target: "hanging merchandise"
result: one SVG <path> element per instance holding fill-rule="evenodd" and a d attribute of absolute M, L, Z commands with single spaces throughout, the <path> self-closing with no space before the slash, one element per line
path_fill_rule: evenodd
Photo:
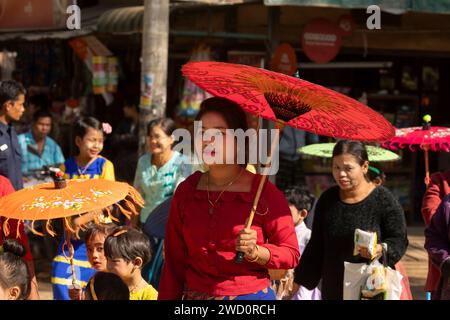
<path fill-rule="evenodd" d="M 212 96 L 201 89 L 188 79 L 186 79 L 184 85 L 181 101 L 179 107 L 178 116 L 187 120 L 194 118 L 199 110 L 201 102 L 207 98 Z M 207 61 L 212 60 L 211 53 L 211 49 L 204 44 L 200 44 L 197 48 L 194 49 L 190 58 L 190 61 Z"/>
<path fill-rule="evenodd" d="M 106 70 L 107 65 L 106 67 L 107 58 L 103 56 L 93 56 L 92 59 L 92 77 L 93 93 L 96 94 L 102 94 L 106 92 L 107 77 Z"/>
<path fill-rule="evenodd" d="M 13 79 L 12 78 L 12 73 L 15 69 L 15 61 L 17 54 L 16 52 L 11 52 L 4 50 L 0 53 L 0 80 L 4 81 Z"/>
<path fill-rule="evenodd" d="M 141 85 L 141 90 L 140 107 L 143 109 L 151 110 L 152 100 L 152 95 L 154 79 L 154 74 L 152 73 L 145 73 L 143 76 L 143 80 L 144 80 Z"/>
<path fill-rule="evenodd" d="M 118 58 L 116 57 L 108 57 L 107 64 L 108 65 L 107 90 L 109 92 L 115 93 L 117 91 L 118 79 Z"/>
<path fill-rule="evenodd" d="M 113 100 L 113 96 L 110 92 L 111 88 L 115 92 L 117 84 L 117 61 L 109 60 L 109 58 L 114 58 L 110 50 L 94 36 L 85 36 L 83 37 L 74 38 L 69 41 L 69 44 L 73 49 L 75 53 L 87 66 L 88 70 L 92 72 L 92 90 L 94 94 L 101 94 L 105 101 L 106 105 L 110 105 Z M 111 73 L 110 72 L 111 69 L 116 71 Z M 112 63 L 111 67 L 108 64 Z"/>

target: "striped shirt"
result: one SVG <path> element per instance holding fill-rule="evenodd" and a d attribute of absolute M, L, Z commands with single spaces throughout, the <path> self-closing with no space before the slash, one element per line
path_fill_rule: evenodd
<path fill-rule="evenodd" d="M 114 168 L 112 163 L 104 157 L 98 156 L 96 160 L 87 167 L 80 168 L 76 162 L 74 157 L 68 158 L 65 163 L 61 166 L 61 170 L 65 173 L 64 176 L 65 179 L 104 179 L 114 181 L 115 179 Z"/>
<path fill-rule="evenodd" d="M 99 156 L 96 160 L 86 168 L 80 168 L 77 164 L 74 157 L 68 158 L 65 163 L 61 166 L 61 170 L 65 173 L 64 178 L 69 179 L 104 179 L 114 181 L 114 169 L 112 163 L 105 158 Z M 53 260 L 52 269 L 52 276 L 51 281 L 53 285 L 53 298 L 56 300 L 70 300 L 68 293 L 68 289 L 72 282 L 72 271 L 69 259 L 65 258 L 69 256 L 67 247 L 64 248 L 65 252 L 62 251 L 62 246 L 65 241 L 65 236 L 60 244 L 58 252 L 56 256 Z M 83 240 L 71 240 L 74 250 L 74 255 L 73 259 L 75 272 L 76 273 L 77 283 L 81 288 L 85 288 L 88 281 L 95 272 L 88 261 L 86 245 Z"/>
<path fill-rule="evenodd" d="M 53 259 L 52 268 L 52 275 L 51 279 L 53 295 L 53 300 L 70 300 L 68 292 L 69 286 L 72 285 L 72 270 L 69 259 L 64 256 L 70 256 L 66 245 L 64 249 L 64 254 L 62 251 L 62 243 L 61 241 L 57 256 Z M 95 274 L 96 270 L 92 268 L 88 260 L 86 246 L 84 242 L 80 240 L 71 240 L 74 250 L 74 255 L 73 260 L 74 268 L 78 285 L 82 288 L 85 288 L 88 280 Z"/>

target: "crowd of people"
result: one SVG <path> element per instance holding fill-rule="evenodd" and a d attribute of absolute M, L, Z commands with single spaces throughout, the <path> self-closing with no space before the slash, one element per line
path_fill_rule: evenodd
<path fill-rule="evenodd" d="M 67 179 L 100 179 L 125 181 L 133 185 L 146 201 L 139 215 L 114 221 L 106 217 L 83 228 L 77 216 L 72 222 L 77 232 L 65 234 L 60 227 L 60 242 L 51 254 L 53 295 L 55 300 L 137 300 L 176 299 L 272 300 L 277 299 L 308 300 L 343 300 L 344 263 L 367 263 L 384 258 L 385 265 L 403 274 L 401 299 L 412 299 L 407 275 L 400 261 L 408 245 L 405 216 L 402 207 L 393 195 L 383 184 L 386 177 L 380 170 L 370 165 L 365 144 L 361 142 L 342 140 L 337 143 L 333 151 L 331 172 L 337 185 L 325 191 L 317 200 L 305 186 L 286 179 L 276 185 L 267 180 L 262 189 L 251 228 L 246 227 L 247 217 L 252 208 L 261 177 L 246 164 L 226 161 L 225 157 L 231 153 L 236 159 L 240 150 L 227 133 L 227 129 L 249 129 L 248 117 L 239 105 L 227 99 L 215 97 L 204 100 L 196 119 L 202 122 L 201 132 L 214 128 L 223 139 L 211 138 L 201 142 L 203 157 L 221 153 L 224 158 L 208 164 L 203 170 L 195 171 L 190 158 L 173 149 L 175 122 L 168 118 L 155 119 L 147 125 L 147 153 L 133 160 L 137 153 L 138 107 L 130 103 L 124 108 L 127 120 L 115 130 L 92 117 L 81 117 L 74 123 L 71 138 L 76 153 L 65 157 L 57 142 L 51 138 L 52 116 L 44 107 L 34 110 L 29 130 L 18 135 L 12 123 L 19 121 L 25 110 L 26 91 L 21 84 L 13 81 L 0 82 L 0 197 L 42 181 L 37 174 L 47 166 L 59 167 Z M 431 291 L 433 299 L 449 299 L 450 251 L 449 227 L 450 207 L 450 171 L 433 175 L 424 198 L 423 211 L 426 224 L 426 248 L 430 255 L 430 271 L 426 290 Z M 32 253 L 24 225 L 9 228 L 14 231 L 7 235 L 0 229 L 0 299 L 39 299 Z M 147 233 L 144 228 L 150 217 L 166 203 L 170 204 L 163 237 Z M 377 233 L 377 242 L 372 253 L 361 246 L 354 255 L 354 237 L 356 228 Z M 71 241 L 74 250 L 73 262 L 77 267 L 77 285 L 72 284 L 67 249 L 61 244 Z M 112 162 L 101 155 L 108 138 L 115 158 Z M 236 252 L 244 253 L 244 261 L 235 263 Z M 285 158 L 291 167 L 298 159 Z M 158 277 L 149 277 L 150 270 Z M 248 157 L 248 144 L 244 151 Z"/>

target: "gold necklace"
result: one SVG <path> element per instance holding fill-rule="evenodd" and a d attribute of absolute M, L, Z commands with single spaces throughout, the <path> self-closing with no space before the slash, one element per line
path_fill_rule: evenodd
<path fill-rule="evenodd" d="M 207 193 L 208 201 L 211 206 L 211 208 L 209 208 L 209 214 L 213 214 L 214 212 L 215 206 L 224 192 L 235 182 L 237 181 L 242 174 L 244 170 L 243 171 L 242 167 L 238 175 L 231 181 L 227 184 L 226 185 L 224 189 L 219 193 L 219 195 L 215 201 L 213 203 L 210 199 L 209 186 L 209 172 L 208 170 L 207 177 Z"/>

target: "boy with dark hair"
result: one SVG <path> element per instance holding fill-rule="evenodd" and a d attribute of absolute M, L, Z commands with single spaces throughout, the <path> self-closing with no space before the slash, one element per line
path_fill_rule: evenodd
<path fill-rule="evenodd" d="M 153 287 L 145 281 L 141 274 L 143 266 L 147 264 L 151 258 L 150 242 L 147 236 L 139 230 L 128 227 L 117 227 L 106 239 L 104 245 L 104 250 L 107 261 L 107 270 L 118 275 L 123 280 L 130 290 L 130 300 L 157 300 L 158 293 Z"/>
<path fill-rule="evenodd" d="M 313 194 L 309 192 L 307 188 L 298 186 L 290 186 L 285 189 L 284 194 L 289 204 L 294 224 L 298 242 L 300 254 L 302 254 L 311 236 L 311 230 L 306 225 L 304 221 L 313 207 L 315 202 L 315 198 Z M 309 290 L 303 287 L 300 287 L 293 282 L 293 276 L 294 270 L 292 269 L 287 271 L 283 278 L 279 280 L 277 292 L 277 299 L 308 300 L 320 300 L 321 297 L 319 289 Z"/>

